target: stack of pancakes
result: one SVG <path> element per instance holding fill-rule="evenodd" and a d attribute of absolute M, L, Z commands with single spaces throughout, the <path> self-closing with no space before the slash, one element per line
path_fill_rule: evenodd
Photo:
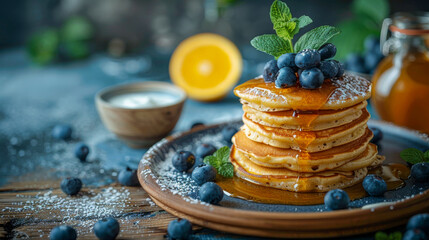
<path fill-rule="evenodd" d="M 253 79 L 235 88 L 234 92 L 240 99 L 244 111 L 243 120 L 244 124 L 241 129 L 232 139 L 231 161 L 234 166 L 236 176 L 254 183 L 271 187 L 298 192 L 323 192 L 338 188 L 346 188 L 362 180 L 367 174 L 369 167 L 379 165 L 383 159 L 377 155 L 377 147 L 369 142 L 373 136 L 367 125 L 370 116 L 366 108 L 366 100 L 370 97 L 371 83 L 365 79 L 352 75 L 345 74 L 342 78 L 326 79 L 321 89 L 307 90 L 298 86 L 282 89 L 276 88 L 274 83 L 265 83 L 263 78 Z"/>

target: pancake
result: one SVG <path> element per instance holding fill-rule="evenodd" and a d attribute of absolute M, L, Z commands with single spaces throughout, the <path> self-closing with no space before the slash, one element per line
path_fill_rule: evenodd
<path fill-rule="evenodd" d="M 286 88 L 276 88 L 274 83 L 265 83 L 262 77 L 251 80 L 236 87 L 234 90 L 235 95 L 252 106 L 255 110 L 266 111 L 303 110 L 335 110 L 347 108 L 360 103 L 368 99 L 371 93 L 371 83 L 367 80 L 361 77 L 345 73 L 343 77 L 329 79 L 325 80 L 321 88 L 309 90 L 302 88 L 298 85 L 294 87 Z"/>
<path fill-rule="evenodd" d="M 362 109 L 366 108 L 367 104 L 367 100 L 358 104 L 348 108 L 337 110 L 302 111 L 291 110 L 275 112 L 262 112 L 251 107 L 247 104 L 243 104 L 243 110 L 247 118 L 255 122 L 265 126 L 308 131 L 315 131 L 327 129 L 340 126 L 354 121 L 362 115 Z"/>
<path fill-rule="evenodd" d="M 376 145 L 368 144 L 373 135 L 371 131 L 367 129 L 364 136 L 348 144 L 333 148 L 326 151 L 310 153 L 289 149 L 278 148 L 253 141 L 247 138 L 243 131 L 240 131 L 234 135 L 232 140 L 234 149 L 235 149 L 243 154 L 251 161 L 258 165 L 273 168 L 284 168 L 295 171 L 314 173 L 337 168 L 355 159 L 364 152 L 377 153 Z"/>
<path fill-rule="evenodd" d="M 371 115 L 363 108 L 361 116 L 357 119 L 347 124 L 333 128 L 317 131 L 306 131 L 292 130 L 280 128 L 267 127 L 252 121 L 243 115 L 244 126 L 242 128 L 248 138 L 254 141 L 264 143 L 271 146 L 282 148 L 291 148 L 297 150 L 304 150 L 310 152 L 324 151 L 336 146 L 339 146 L 355 140 L 364 135 L 367 127 L 367 122 Z"/>

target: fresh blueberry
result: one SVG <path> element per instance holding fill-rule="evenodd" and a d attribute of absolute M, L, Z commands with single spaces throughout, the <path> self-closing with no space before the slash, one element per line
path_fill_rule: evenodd
<path fill-rule="evenodd" d="M 409 229 L 411 230 L 407 230 L 404 234 L 402 240 L 426 240 L 428 239 L 427 236 L 423 230 L 419 229 Z"/>
<path fill-rule="evenodd" d="M 58 124 L 60 125 L 55 125 L 53 129 L 52 130 L 52 135 L 55 139 L 62 140 L 67 140 L 71 139 L 72 132 L 72 128 L 70 125 L 66 124 Z"/>
<path fill-rule="evenodd" d="M 285 53 L 279 57 L 277 61 L 277 65 L 279 69 L 286 67 L 292 68 L 294 71 L 297 70 L 298 67 L 296 66 L 295 61 L 296 53 Z"/>
<path fill-rule="evenodd" d="M 415 215 L 409 219 L 407 226 L 408 231 L 409 230 L 414 229 L 421 229 L 425 231 L 427 235 L 428 233 L 429 235 L 429 214 L 427 213 L 421 213 L 423 214 L 419 214 Z"/>
<path fill-rule="evenodd" d="M 336 60 L 332 60 L 337 64 L 338 71 L 335 77 L 339 77 L 343 76 L 344 72 L 344 65 Z"/>
<path fill-rule="evenodd" d="M 330 210 L 335 210 L 344 209 L 348 208 L 350 200 L 348 194 L 344 191 L 340 189 L 333 189 L 335 190 L 331 190 L 325 194 L 324 201 L 326 207 Z"/>
<path fill-rule="evenodd" d="M 195 163 L 195 157 L 191 152 L 187 151 L 179 151 L 173 156 L 172 161 L 173 166 L 179 171 L 181 172 L 185 172 L 192 168 Z"/>
<path fill-rule="evenodd" d="M 58 226 L 52 229 L 50 235 L 50 240 L 73 240 L 77 239 L 77 233 L 75 229 L 69 226 L 65 225 L 60 225 L 62 226 Z"/>
<path fill-rule="evenodd" d="M 338 65 L 335 61 L 331 60 L 324 60 L 326 61 L 322 61 L 320 65 L 320 69 L 322 72 L 325 79 L 328 78 L 332 78 L 336 76 L 338 72 Z"/>
<path fill-rule="evenodd" d="M 222 199 L 224 194 L 222 188 L 218 185 L 216 183 L 210 182 L 205 182 L 200 188 L 199 192 L 199 196 L 201 201 L 206 202 L 212 204 L 218 204 Z"/>
<path fill-rule="evenodd" d="M 299 77 L 299 81 L 302 87 L 306 89 L 314 89 L 319 88 L 322 86 L 324 79 L 323 73 L 322 73 L 320 69 L 316 68 L 313 68 L 309 69 L 303 70 Z"/>
<path fill-rule="evenodd" d="M 367 37 L 366 37 L 364 41 L 364 46 L 366 51 L 368 52 L 372 52 L 376 51 L 380 49 L 380 43 L 379 38 L 376 37 L 372 35 L 371 35 Z"/>
<path fill-rule="evenodd" d="M 125 169 L 121 170 L 119 174 L 118 175 L 118 181 L 121 185 L 126 186 L 138 186 L 139 184 L 138 178 L 137 175 L 137 170 L 134 169 L 134 170 L 128 167 Z"/>
<path fill-rule="evenodd" d="M 364 179 L 362 183 L 364 189 L 369 195 L 374 196 L 380 196 L 384 194 L 387 190 L 387 186 L 386 182 L 382 178 L 378 176 L 373 174 L 368 174 Z"/>
<path fill-rule="evenodd" d="M 231 142 L 232 137 L 236 134 L 238 130 L 234 127 L 230 126 L 227 126 L 223 128 L 221 132 L 224 140 L 229 143 Z"/>
<path fill-rule="evenodd" d="M 411 168 L 411 176 L 418 182 L 428 182 L 429 180 L 429 163 L 427 162 L 422 162 L 420 163 L 414 164 Z"/>
<path fill-rule="evenodd" d="M 361 73 L 367 73 L 367 71 L 365 67 L 365 61 L 363 57 L 359 54 L 355 53 L 350 53 L 346 58 L 346 69 L 354 72 Z"/>
<path fill-rule="evenodd" d="M 82 182 L 79 178 L 75 178 L 70 177 L 63 179 L 60 185 L 61 188 L 64 193 L 68 195 L 75 195 L 81 190 L 82 186 Z"/>
<path fill-rule="evenodd" d="M 297 67 L 304 69 L 309 69 L 314 67 L 318 67 L 320 63 L 321 59 L 321 57 L 318 51 L 313 49 L 305 49 L 298 53 L 297 54 L 295 58 L 295 63 Z"/>
<path fill-rule="evenodd" d="M 82 143 L 78 143 L 75 148 L 75 152 L 74 150 L 75 155 L 79 160 L 83 162 L 87 160 L 86 159 L 89 153 L 89 148 L 86 144 Z"/>
<path fill-rule="evenodd" d="M 97 238 L 101 240 L 112 240 L 116 238 L 119 233 L 120 227 L 120 226 L 117 220 L 111 217 L 110 217 L 103 219 L 96 222 L 93 228 L 93 230 Z"/>
<path fill-rule="evenodd" d="M 265 82 L 269 83 L 270 82 L 274 82 L 275 80 L 276 75 L 279 70 L 278 65 L 277 67 L 277 62 L 276 60 L 272 60 L 268 62 L 264 65 L 263 75 Z"/>
<path fill-rule="evenodd" d="M 297 83 L 297 78 L 295 72 L 292 68 L 288 67 L 284 67 L 280 69 L 277 76 L 277 79 L 275 80 L 275 84 L 277 88 L 283 88 L 295 86 Z"/>
<path fill-rule="evenodd" d="M 198 127 L 204 126 L 204 123 L 200 122 L 196 122 L 191 125 L 191 129 Z"/>
<path fill-rule="evenodd" d="M 365 66 L 366 70 L 370 73 L 373 73 L 376 69 L 378 65 L 383 58 L 383 56 L 376 53 L 370 52 L 364 56 Z"/>
<path fill-rule="evenodd" d="M 217 172 L 216 172 L 215 168 L 209 165 L 202 165 L 204 166 L 199 166 L 195 168 L 192 172 L 192 177 L 197 183 L 197 184 L 201 185 L 207 182 L 212 182 L 215 180 Z"/>
<path fill-rule="evenodd" d="M 318 51 L 321 57 L 321 60 L 328 59 L 334 57 L 337 51 L 337 50 L 334 44 L 330 43 L 327 43 L 320 47 Z"/>
<path fill-rule="evenodd" d="M 212 155 L 217 149 L 213 145 L 205 143 L 199 145 L 196 150 L 195 152 L 197 157 L 202 158 L 206 157 L 207 156 Z"/>
<path fill-rule="evenodd" d="M 171 221 L 168 226 L 167 231 L 170 238 L 175 239 L 188 239 L 192 233 L 192 225 L 188 220 L 184 219 L 177 219 L 172 221 Z"/>
<path fill-rule="evenodd" d="M 372 127 L 370 127 L 370 129 L 373 133 L 374 136 L 373 137 L 371 140 L 371 144 L 372 143 L 376 144 L 377 143 L 383 139 L 383 135 L 382 131 L 378 128 Z"/>

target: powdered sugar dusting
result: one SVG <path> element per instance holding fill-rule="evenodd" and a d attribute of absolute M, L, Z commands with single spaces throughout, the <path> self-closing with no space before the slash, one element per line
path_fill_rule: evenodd
<path fill-rule="evenodd" d="M 328 100 L 328 104 L 333 104 L 339 102 L 339 103 L 357 99 L 368 95 L 371 91 L 371 82 L 361 77 L 356 76 L 348 74 L 344 74 L 342 78 L 334 78 L 330 81 L 337 87 L 331 95 Z"/>

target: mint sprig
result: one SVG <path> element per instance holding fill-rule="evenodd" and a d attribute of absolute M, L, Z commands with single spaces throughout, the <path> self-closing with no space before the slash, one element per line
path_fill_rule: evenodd
<path fill-rule="evenodd" d="M 216 169 L 218 174 L 224 177 L 228 178 L 232 178 L 234 174 L 234 171 L 233 166 L 229 160 L 230 151 L 229 147 L 225 146 L 216 151 L 213 155 L 209 156 L 206 156 L 203 161 L 207 164 L 212 166 Z"/>
<path fill-rule="evenodd" d="M 258 50 L 274 56 L 276 59 L 283 54 L 286 53 L 298 52 L 304 49 L 317 49 L 328 41 L 334 36 L 340 33 L 340 32 L 337 28 L 329 26 L 324 26 L 313 29 L 302 36 L 297 42 L 294 49 L 292 42 L 293 38 L 299 31 L 301 29 L 312 23 L 312 19 L 309 17 L 304 15 L 298 18 L 293 18 L 291 12 L 286 3 L 276 0 L 272 4 L 270 10 L 270 18 L 276 34 L 269 34 L 258 36 L 251 40 L 251 45 Z"/>
<path fill-rule="evenodd" d="M 398 231 L 388 234 L 384 232 L 380 231 L 375 233 L 375 240 L 401 240 L 402 238 L 402 233 Z"/>
<path fill-rule="evenodd" d="M 400 157 L 407 162 L 414 164 L 420 163 L 423 162 L 429 162 L 429 150 L 428 150 L 425 152 L 423 152 L 417 149 L 413 148 L 408 148 L 400 152 Z"/>

